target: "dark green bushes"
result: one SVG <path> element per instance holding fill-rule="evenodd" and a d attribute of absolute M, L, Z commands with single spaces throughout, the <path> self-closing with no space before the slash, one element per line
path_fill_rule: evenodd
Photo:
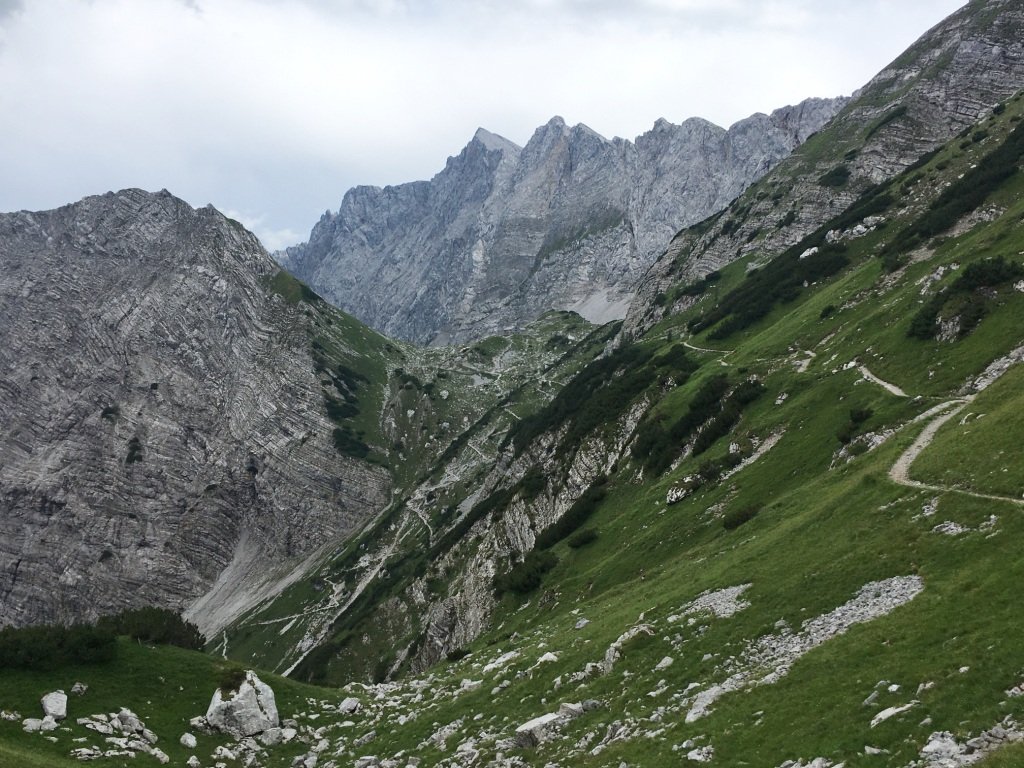
<path fill-rule="evenodd" d="M 641 461 L 646 471 L 656 475 L 664 472 L 678 456 L 686 442 L 703 426 L 694 441 L 693 455 L 701 454 L 732 429 L 738 421 L 745 406 L 764 393 L 764 386 L 754 379 L 742 382 L 726 397 L 729 387 L 727 377 L 722 373 L 706 380 L 690 403 L 687 411 L 666 429 L 664 421 L 657 418 L 648 419 L 639 426 L 631 452 L 633 457 Z"/>
<path fill-rule="evenodd" d="M 723 518 L 723 527 L 727 530 L 733 530 L 750 521 L 762 510 L 758 505 L 750 505 L 727 512 Z"/>
<path fill-rule="evenodd" d="M 960 277 L 930 298 L 913 317 L 907 332 L 908 337 L 925 340 L 935 338 L 939 315 L 959 316 L 960 322 L 958 334 L 961 338 L 969 334 L 980 322 L 988 310 L 989 299 L 984 295 L 985 289 L 992 290 L 1024 277 L 1024 268 L 1019 263 L 1006 260 L 1000 256 L 979 261 L 967 266 Z"/>
<path fill-rule="evenodd" d="M 67 627 L 61 626 L 36 626 L 21 628 L 5 628 L 0 631 L 0 669 L 35 670 L 54 670 L 74 664 L 98 664 L 112 661 L 116 655 L 116 636 L 110 631 L 90 625 L 80 624 Z"/>
<path fill-rule="evenodd" d="M 334 429 L 332 434 L 335 447 L 340 453 L 357 458 L 366 458 L 370 452 L 369 446 L 348 426 L 342 426 Z"/>
<path fill-rule="evenodd" d="M 527 594 L 537 589 L 540 585 L 544 575 L 555 567 L 558 562 L 558 557 L 548 551 L 531 550 L 522 562 L 514 565 L 508 573 L 494 577 L 493 585 L 494 589 L 499 597 L 506 592 L 512 592 L 516 594 Z"/>
<path fill-rule="evenodd" d="M 592 528 L 585 528 L 570 536 L 566 544 L 573 549 L 579 549 L 595 541 L 599 536 L 598 532 Z"/>
<path fill-rule="evenodd" d="M 539 550 L 548 549 L 575 531 L 589 519 L 606 496 L 606 492 L 603 487 L 607 481 L 606 477 L 601 475 L 595 481 L 577 500 L 560 519 L 542 531 L 537 537 L 534 547 Z"/>
<path fill-rule="evenodd" d="M 820 177 L 818 181 L 823 186 L 834 188 L 838 188 L 844 186 L 851 176 L 851 170 L 845 165 L 840 165 L 831 169 Z"/>
<path fill-rule="evenodd" d="M 156 644 L 172 645 L 193 650 L 201 650 L 206 641 L 195 624 L 186 621 L 176 612 L 166 609 L 151 607 L 127 610 L 114 616 L 102 617 L 97 624 L 98 628 L 116 635 L 125 635 L 139 641 Z"/>
<path fill-rule="evenodd" d="M 639 345 L 629 345 L 591 363 L 582 369 L 559 393 L 552 401 L 534 414 L 525 418 L 510 431 L 505 441 L 511 441 L 517 455 L 541 434 L 568 425 L 567 432 L 563 439 L 563 445 L 575 446 L 588 434 L 599 426 L 613 421 L 624 412 L 639 394 L 658 379 L 659 374 L 671 376 L 679 383 L 683 382 L 697 366 L 685 353 L 685 348 L 680 345 L 654 360 L 652 351 Z"/>
<path fill-rule="evenodd" d="M 232 692 L 237 691 L 246 679 L 246 672 L 243 668 L 234 665 L 223 668 L 218 675 L 218 688 L 225 694 Z"/>
<path fill-rule="evenodd" d="M 836 435 L 840 442 L 847 445 L 862 428 L 863 424 L 869 420 L 873 414 L 872 410 L 868 408 L 855 408 L 850 410 L 849 415 L 849 419 L 840 429 Z"/>
<path fill-rule="evenodd" d="M 882 249 L 880 255 L 888 269 L 895 269 L 902 263 L 904 254 L 935 236 L 945 232 L 966 214 L 978 208 L 988 196 L 1007 180 L 1018 172 L 1018 165 L 1024 153 L 1024 126 L 1018 125 L 1001 144 L 982 158 L 975 167 L 967 170 L 961 178 L 952 181 L 920 217 L 903 230 Z"/>
<path fill-rule="evenodd" d="M 721 273 L 717 271 L 712 271 L 699 280 L 689 284 L 681 289 L 681 295 L 686 296 L 698 296 L 704 294 L 707 290 L 721 279 Z"/>
<path fill-rule="evenodd" d="M 749 273 L 741 284 L 725 295 L 714 309 L 689 321 L 688 328 L 694 333 L 716 326 L 708 337 L 717 340 L 724 339 L 736 332 L 748 327 L 767 315 L 777 304 L 792 301 L 800 295 L 805 283 L 812 283 L 837 273 L 849 263 L 844 243 L 829 244 L 822 242 L 817 251 L 801 258 L 809 248 L 806 240 L 787 251 L 761 269 Z"/>

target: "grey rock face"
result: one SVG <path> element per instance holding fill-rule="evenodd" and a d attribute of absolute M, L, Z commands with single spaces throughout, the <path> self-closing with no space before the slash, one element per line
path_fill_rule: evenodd
<path fill-rule="evenodd" d="M 604 138 L 582 124 L 570 127 L 557 117 L 538 129 L 524 148 L 480 129 L 465 149 L 431 180 L 383 188 L 359 187 L 347 192 L 337 213 L 325 213 L 307 242 L 280 255 L 288 269 L 315 288 L 321 295 L 383 333 L 412 341 L 440 343 L 465 340 L 524 326 L 548 309 L 571 309 L 599 323 L 624 316 L 636 282 L 678 230 L 722 208 L 832 117 L 846 99 L 812 99 L 767 115 L 757 113 L 726 130 L 698 118 L 675 125 L 663 119 L 634 142 Z"/>
<path fill-rule="evenodd" d="M 228 565 L 232 565 L 234 606 L 210 599 L 194 618 L 207 633 L 245 602 L 247 580 L 266 579 L 279 564 L 307 553 L 361 522 L 385 502 L 385 472 L 337 455 L 311 360 L 305 314 L 263 287 L 277 267 L 252 235 L 211 208 L 196 210 L 169 194 L 128 190 L 95 197 L 49 212 L 0 214 L 0 626 L 90 618 L 147 603 L 181 610 L 208 591 Z"/>
<path fill-rule="evenodd" d="M 674 308 L 662 306 L 657 297 L 676 283 L 687 283 L 750 253 L 768 258 L 793 245 L 851 204 L 869 186 L 889 179 L 984 116 L 992 108 L 1024 87 L 1024 7 L 1012 0 L 973 1 L 925 34 L 908 50 L 857 92 L 850 102 L 816 138 L 784 160 L 714 222 L 678 233 L 641 282 L 626 320 L 625 335 L 637 335 Z M 848 181 L 836 188 L 823 185 L 818 179 L 842 165 L 849 173 Z"/>
<path fill-rule="evenodd" d="M 206 714 L 206 720 L 211 727 L 240 739 L 249 736 L 255 735 L 279 726 L 280 722 L 274 694 L 271 688 L 260 680 L 254 672 L 248 670 L 245 680 L 236 691 L 226 696 L 219 688 L 215 691 Z"/>

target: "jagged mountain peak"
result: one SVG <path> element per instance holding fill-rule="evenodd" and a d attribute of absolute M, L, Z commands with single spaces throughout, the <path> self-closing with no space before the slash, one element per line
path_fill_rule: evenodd
<path fill-rule="evenodd" d="M 464 340 L 523 326 L 552 308 L 578 311 L 595 322 L 623 317 L 634 285 L 669 238 L 682 227 L 718 209 L 795 148 L 800 136 L 816 131 L 842 103 L 823 99 L 818 108 L 794 114 L 794 126 L 763 118 L 730 132 L 699 118 L 674 126 L 665 119 L 634 141 L 607 139 L 583 123 L 570 126 L 558 115 L 536 130 L 523 148 L 483 130 L 430 181 L 399 185 L 382 194 L 347 195 L 338 214 L 316 224 L 308 242 L 287 250 L 287 266 L 329 300 L 389 335 L 425 343 Z"/>
<path fill-rule="evenodd" d="M 473 139 L 481 144 L 487 149 L 493 151 L 500 151 L 512 154 L 518 153 L 522 148 L 513 142 L 499 135 L 480 127 L 474 134 Z"/>

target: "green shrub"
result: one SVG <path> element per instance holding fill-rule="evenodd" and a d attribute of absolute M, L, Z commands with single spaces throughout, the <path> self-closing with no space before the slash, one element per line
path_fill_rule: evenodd
<path fill-rule="evenodd" d="M 723 527 L 727 530 L 734 530 L 754 518 L 761 510 L 760 506 L 756 505 L 749 505 L 727 512 L 723 518 Z"/>
<path fill-rule="evenodd" d="M 338 452 L 347 455 L 357 458 L 367 458 L 371 449 L 349 426 L 342 426 L 334 429 L 332 434 L 335 447 Z"/>
<path fill-rule="evenodd" d="M 823 186 L 831 188 L 838 188 L 844 186 L 851 176 L 851 172 L 848 166 L 842 164 L 831 169 L 820 177 L 818 181 Z"/>
<path fill-rule="evenodd" d="M 242 667 L 231 665 L 220 670 L 218 676 L 218 687 L 224 695 L 226 694 L 237 691 L 246 680 L 246 672 Z"/>
<path fill-rule="evenodd" d="M 573 549 L 579 549 L 595 541 L 598 537 L 598 532 L 592 528 L 585 528 L 572 535 L 567 541 L 567 545 Z"/>
<path fill-rule="evenodd" d="M 508 573 L 495 577 L 493 584 L 494 590 L 499 597 L 506 592 L 512 592 L 516 594 L 527 594 L 537 589 L 540 585 L 544 575 L 555 567 L 559 558 L 549 551 L 532 550 L 528 553 L 523 561 L 513 566 Z"/>
<path fill-rule="evenodd" d="M 110 631 L 92 625 L 76 624 L 71 626 L 47 625 L 0 629 L 0 669 L 33 670 L 51 671 L 75 664 L 98 664 L 112 661 L 116 656 L 116 636 Z"/>
<path fill-rule="evenodd" d="M 960 318 L 960 337 L 967 335 L 980 323 L 988 309 L 988 300 L 984 295 L 985 289 L 995 289 L 1024 277 L 1024 268 L 1020 263 L 1009 261 L 1000 256 L 971 263 L 954 282 L 931 297 L 918 311 L 912 319 L 907 332 L 908 337 L 925 340 L 934 338 L 940 315 L 947 311 L 950 316 L 959 314 Z"/>
<path fill-rule="evenodd" d="M 594 482 L 570 507 L 561 518 L 543 530 L 537 537 L 535 544 L 536 550 L 543 550 L 548 549 L 575 531 L 589 519 L 606 496 L 604 488 L 607 478 L 602 474 Z"/>
<path fill-rule="evenodd" d="M 113 634 L 127 636 L 140 641 L 149 643 L 171 645 L 194 650 L 201 650 L 207 642 L 196 625 L 186 621 L 177 613 L 171 610 L 153 607 L 145 607 L 137 609 L 130 609 L 113 616 L 102 617 L 97 623 L 98 627 Z"/>
<path fill-rule="evenodd" d="M 956 179 L 931 203 L 926 211 L 888 243 L 880 253 L 885 263 L 898 263 L 902 255 L 930 239 L 946 231 L 965 215 L 979 207 L 989 195 L 1003 183 L 1018 172 L 1018 165 L 1024 153 L 1024 126 L 1018 125 L 999 146 L 988 153 L 972 168 Z"/>
<path fill-rule="evenodd" d="M 837 308 L 834 304 L 829 304 L 823 307 L 819 315 L 819 319 L 826 319 L 832 316 L 836 312 Z"/>

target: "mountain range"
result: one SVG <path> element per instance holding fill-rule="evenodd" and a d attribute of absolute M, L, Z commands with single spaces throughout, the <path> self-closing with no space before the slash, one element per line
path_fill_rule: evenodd
<path fill-rule="evenodd" d="M 280 257 L 287 268 L 325 298 L 382 333 L 419 343 L 449 344 L 520 329 L 549 309 L 573 310 L 595 323 L 623 318 L 635 285 L 675 232 L 721 209 L 827 122 L 847 99 L 814 99 L 740 121 L 727 130 L 695 117 L 677 126 L 663 119 L 634 141 L 606 139 L 584 125 L 569 126 L 558 116 L 536 130 L 524 148 L 480 128 L 468 145 L 431 180 L 381 188 L 359 186 L 346 193 L 337 213 L 327 212 L 315 226 L 307 243 L 287 249 Z"/>
<path fill-rule="evenodd" d="M 708 215 L 675 225 L 711 161 L 662 153 L 663 175 L 637 160 L 647 147 L 704 134 L 719 149 L 740 139 L 701 122 L 662 125 L 631 144 L 552 121 L 522 149 L 483 131 L 431 182 L 355 191 L 286 257 L 284 271 L 245 228 L 211 208 L 194 209 L 166 192 L 119 191 L 46 212 L 0 214 L 0 623 L 0 765 L 138 764 L 305 766 L 753 765 L 780 768 L 1013 766 L 1024 763 L 1024 644 L 1019 635 L 1024 356 L 1024 7 L 1009 0 L 973 0 L 923 37 L 846 102 L 817 102 L 752 121 L 754 179 L 731 168 L 703 193 Z M 22 651 L 36 624 L 81 622 L 146 604 L 180 612 L 206 636 L 203 651 L 166 647 L 145 632 L 117 641 L 113 658 L 37 659 Z M 281 723 L 218 727 L 222 701 L 249 699 L 269 719 L 267 682 Z M 325 279 L 338 268 L 357 302 L 392 339 L 338 308 Z M 44 729 L 38 715 L 74 685 L 64 720 Z M 765 134 L 787 138 L 767 161 Z M 395 288 L 413 279 L 419 300 Z"/>

